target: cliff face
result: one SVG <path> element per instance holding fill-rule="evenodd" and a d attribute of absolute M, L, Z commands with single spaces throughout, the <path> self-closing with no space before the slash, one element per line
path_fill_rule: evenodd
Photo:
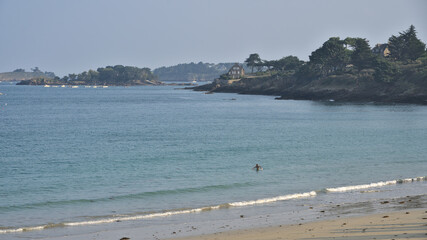
<path fill-rule="evenodd" d="M 322 77 L 312 80 L 299 79 L 294 75 L 277 75 L 262 77 L 246 78 L 236 81 L 231 81 L 217 80 L 210 84 L 194 88 L 195 91 L 228 92 L 246 94 L 275 95 L 280 99 L 311 100 L 329 100 L 351 102 L 373 102 L 396 103 L 414 103 L 427 105 L 427 69 L 425 66 L 420 68 L 416 71 L 412 69 L 402 71 L 398 74 L 389 82 L 379 81 L 375 79 L 374 75 L 375 71 L 371 69 L 359 71 L 356 73 L 347 73 Z"/>

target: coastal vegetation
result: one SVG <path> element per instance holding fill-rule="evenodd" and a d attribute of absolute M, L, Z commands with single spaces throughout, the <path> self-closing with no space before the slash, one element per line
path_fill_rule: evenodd
<path fill-rule="evenodd" d="M 426 45 L 416 35 L 415 27 L 411 25 L 407 30 L 400 33 L 396 36 L 392 35 L 388 40 L 388 44 L 378 44 L 372 50 L 367 39 L 361 38 L 347 38 L 331 37 L 309 55 L 309 61 L 305 62 L 294 56 L 289 56 L 276 60 L 261 60 L 258 54 L 251 54 L 245 63 L 257 72 L 235 81 L 229 81 L 223 76 L 211 84 L 198 87 L 194 89 L 215 92 L 229 92 L 258 94 L 279 95 L 281 99 L 333 100 L 350 101 L 409 102 L 427 104 L 427 60 Z"/>
<path fill-rule="evenodd" d="M 36 67 L 29 74 L 23 69 L 17 69 L 11 73 L 16 77 L 8 79 L 23 80 L 18 84 L 25 85 L 100 85 L 121 86 L 144 85 L 160 85 L 159 79 L 163 81 L 206 81 L 215 80 L 211 83 L 193 89 L 202 91 L 276 95 L 281 99 L 294 99 L 375 102 L 398 102 L 427 104 L 427 61 L 426 44 L 419 40 L 415 28 L 412 24 L 408 29 L 390 37 L 387 43 L 376 44 L 372 49 L 367 39 L 356 37 L 348 37 L 344 39 L 337 37 L 331 37 L 309 55 L 309 61 L 303 61 L 295 56 L 286 56 L 276 60 L 262 60 L 258 53 L 251 53 L 242 66 L 247 74 L 239 79 L 234 79 L 227 72 L 235 63 L 222 63 L 214 64 L 201 62 L 180 64 L 174 66 L 157 68 L 153 72 L 148 68 L 141 68 L 121 65 L 109 66 L 87 71 L 77 74 L 69 74 L 61 78 L 56 76 L 52 73 L 42 72 Z"/>
<path fill-rule="evenodd" d="M 43 85 L 47 84 L 52 85 L 95 85 L 118 86 L 143 85 L 156 85 L 160 84 L 157 80 L 157 76 L 154 75 L 149 68 L 141 68 L 129 66 L 116 65 L 114 66 L 110 66 L 98 68 L 97 70 L 91 70 L 76 74 L 69 74 L 61 78 L 57 77 L 52 78 L 48 77 L 38 77 L 28 80 L 21 81 L 18 85 Z"/>
<path fill-rule="evenodd" d="M 18 81 L 27 80 L 40 77 L 49 78 L 54 78 L 55 76 L 54 72 L 50 72 L 44 71 L 46 72 L 41 71 L 38 67 L 31 68 L 31 72 L 26 72 L 26 70 L 21 68 L 16 69 L 12 72 L 8 72 L 0 73 L 0 81 Z"/>
<path fill-rule="evenodd" d="M 210 63 L 205 63 L 201 62 L 197 63 L 191 62 L 168 67 L 163 67 L 157 68 L 152 72 L 158 76 L 159 80 L 164 81 L 212 81 L 222 74 L 226 73 L 233 65 L 235 63 L 220 63 L 216 64 Z"/>
<path fill-rule="evenodd" d="M 253 73 L 253 71 L 254 67 L 259 66 L 257 67 L 262 67 L 263 65 L 263 63 L 261 59 L 257 53 L 253 53 L 255 54 L 250 54 L 250 55 L 245 61 L 246 65 L 250 67 L 251 67 L 251 73 Z"/>

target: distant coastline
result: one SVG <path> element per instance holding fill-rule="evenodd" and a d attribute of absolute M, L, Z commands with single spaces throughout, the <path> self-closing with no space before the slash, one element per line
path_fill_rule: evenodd
<path fill-rule="evenodd" d="M 2 79 L 23 80 L 17 85 L 38 85 L 133 86 L 149 85 L 156 86 L 166 85 L 181 86 L 192 86 L 199 81 L 210 79 L 214 76 L 219 76 L 212 83 L 192 88 L 197 91 L 206 91 L 207 93 L 222 92 L 280 96 L 276 99 L 312 100 L 350 102 L 411 103 L 427 105 L 427 57 L 426 44 L 417 38 L 415 28 L 412 24 L 407 30 L 389 38 L 387 43 L 380 43 L 371 48 L 367 39 L 348 37 L 344 39 L 337 37 L 331 37 L 320 47 L 311 53 L 308 61 L 303 61 L 294 56 L 287 56 L 277 60 L 262 60 L 257 53 L 250 54 L 243 64 L 237 63 L 225 63 L 215 64 L 201 63 L 179 64 L 175 66 L 158 68 L 153 71 L 149 68 L 142 68 L 120 65 L 101 67 L 96 70 L 90 70 L 77 74 L 69 74 L 61 78 L 47 72 L 43 73 L 37 67 L 33 69 L 33 73 L 26 73 L 24 69 L 17 69 L 13 72 L 5 74 L 15 76 Z M 165 79 L 176 81 L 181 79 L 186 83 L 164 83 L 159 80 L 159 74 Z"/>
<path fill-rule="evenodd" d="M 197 85 L 197 84 L 190 82 L 182 82 L 168 83 L 157 81 L 140 81 L 129 84 L 117 84 L 113 83 L 97 85 L 89 83 L 84 82 L 74 83 L 66 83 L 58 81 L 51 80 L 37 79 L 33 79 L 29 80 L 23 80 L 17 83 L 16 85 L 30 85 L 34 86 L 57 87 L 59 86 L 64 87 L 72 87 L 83 86 L 88 87 L 99 88 L 111 86 L 122 86 L 126 87 L 131 86 L 193 86 Z"/>
<path fill-rule="evenodd" d="M 365 103 L 369 102 L 388 103 L 406 103 L 427 105 L 427 78 L 415 78 L 410 76 L 415 75 L 415 71 L 408 70 L 402 77 L 402 80 L 388 83 L 373 80 L 373 71 L 365 71 L 355 74 L 350 73 L 338 75 L 332 75 L 307 82 L 300 82 L 295 76 L 291 75 L 280 77 L 275 76 L 245 77 L 234 81 L 217 79 L 212 83 L 191 88 L 196 91 L 205 91 L 209 93 L 219 92 L 244 94 L 267 95 L 280 96 L 275 99 L 284 100 L 305 100 L 326 101 L 349 102 L 360 102 Z M 426 71 L 426 65 L 421 67 Z"/>
<path fill-rule="evenodd" d="M 392 35 L 386 44 L 378 44 L 371 49 L 367 40 L 362 38 L 351 38 L 341 39 L 337 37 L 331 37 L 319 48 L 313 51 L 308 62 L 300 61 L 296 56 L 288 56 L 278 60 L 262 60 L 257 53 L 251 54 L 245 63 L 252 68 L 251 74 L 242 73 L 235 76 L 231 70 L 227 74 L 223 74 L 212 83 L 194 88 L 194 90 L 211 92 L 228 92 L 244 94 L 256 94 L 281 96 L 276 99 L 314 100 L 329 101 L 401 103 L 413 103 L 427 105 L 427 59 L 426 44 L 420 41 L 416 36 L 415 26 L 411 25 L 409 29 L 396 36 Z"/>
<path fill-rule="evenodd" d="M 14 71 L 21 71 L 19 72 L 2 73 L 5 75 L 25 75 L 25 78 L 13 78 L 13 80 L 21 80 L 16 85 L 43 85 L 47 87 L 52 86 L 91 86 L 95 87 L 102 86 L 162 86 L 166 85 L 169 86 L 192 86 L 196 85 L 195 81 L 191 82 L 180 82 L 166 83 L 158 80 L 158 76 L 154 74 L 149 68 L 141 68 L 129 66 L 116 65 L 114 66 L 108 66 L 99 68 L 96 70 L 90 70 L 77 74 L 69 74 L 61 78 L 54 75 L 55 74 L 48 75 L 41 73 L 30 73 L 22 72 L 24 69 L 18 69 Z"/>
<path fill-rule="evenodd" d="M 0 73 L 0 81 L 3 82 L 11 82 L 27 80 L 43 77 L 44 78 L 54 78 L 55 74 L 51 72 L 43 72 L 39 71 L 33 72 L 24 72 L 26 71 L 22 69 L 18 69 L 13 72 L 8 72 Z"/>

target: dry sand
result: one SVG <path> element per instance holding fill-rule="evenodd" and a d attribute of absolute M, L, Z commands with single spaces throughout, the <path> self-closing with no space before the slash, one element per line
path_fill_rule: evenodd
<path fill-rule="evenodd" d="M 181 238 L 173 238 L 183 240 L 271 240 L 284 239 L 288 240 L 297 239 L 316 240 L 325 239 L 350 240 L 369 239 L 400 239 L 423 240 L 427 240 L 427 208 L 422 209 L 414 209 L 403 211 L 378 214 L 347 218 L 324 221 L 291 225 L 245 230 L 229 231 L 206 235 Z"/>

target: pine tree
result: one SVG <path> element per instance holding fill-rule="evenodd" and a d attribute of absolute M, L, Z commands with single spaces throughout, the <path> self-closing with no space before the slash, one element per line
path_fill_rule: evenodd
<path fill-rule="evenodd" d="M 395 59 L 403 61 L 408 60 L 416 60 L 425 53 L 426 45 L 422 41 L 417 38 L 416 33 L 415 26 L 411 25 L 408 30 L 404 31 L 403 33 L 399 33 L 399 36 L 392 35 L 389 39 L 389 44 L 390 56 Z"/>
<path fill-rule="evenodd" d="M 373 55 L 370 47 L 367 40 L 362 38 L 355 38 L 352 44 L 354 48 L 354 50 L 351 56 L 351 60 L 354 66 L 355 66 L 360 69 L 362 69 L 372 67 L 374 58 L 374 55 Z"/>
<path fill-rule="evenodd" d="M 260 65 L 262 62 L 262 61 L 257 53 L 253 53 L 255 54 L 250 54 L 249 58 L 246 59 L 245 62 L 247 65 L 247 66 L 251 67 L 251 71 L 253 74 L 253 68 L 256 66 Z"/>

